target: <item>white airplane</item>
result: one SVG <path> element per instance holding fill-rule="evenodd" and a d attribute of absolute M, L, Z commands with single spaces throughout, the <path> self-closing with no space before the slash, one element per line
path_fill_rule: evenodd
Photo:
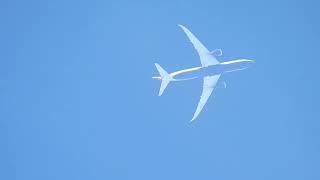
<path fill-rule="evenodd" d="M 216 58 L 216 56 L 222 56 L 222 49 L 217 49 L 210 52 L 187 28 L 181 25 L 178 25 L 186 34 L 196 50 L 200 57 L 201 65 L 200 67 L 189 68 L 170 73 L 166 72 L 159 64 L 155 63 L 155 65 L 160 75 L 161 76 L 151 78 L 161 80 L 161 84 L 159 92 L 159 96 L 161 96 L 168 84 L 172 81 L 180 81 L 191 80 L 199 78 L 203 78 L 203 88 L 199 103 L 191 121 L 195 120 L 203 108 L 211 94 L 216 86 L 219 79 L 222 74 L 235 71 L 242 70 L 247 68 L 255 62 L 253 60 L 245 59 L 238 59 L 220 63 Z M 226 83 L 222 82 L 222 86 L 226 87 Z"/>

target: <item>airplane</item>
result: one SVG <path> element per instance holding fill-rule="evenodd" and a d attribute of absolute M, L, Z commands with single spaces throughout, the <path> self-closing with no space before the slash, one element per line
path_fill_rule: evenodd
<path fill-rule="evenodd" d="M 173 81 L 183 81 L 192 80 L 200 78 L 203 78 L 203 87 L 201 96 L 195 112 L 190 122 L 194 121 L 198 116 L 202 110 L 208 99 L 216 86 L 221 75 L 227 73 L 236 71 L 243 70 L 251 66 L 254 62 L 253 60 L 245 59 L 238 59 L 224 62 L 220 62 L 215 58 L 222 55 L 222 49 L 217 49 L 213 51 L 209 51 L 196 37 L 192 32 L 182 25 L 178 24 L 178 26 L 182 29 L 189 39 L 193 45 L 197 52 L 200 58 L 201 66 L 197 67 L 180 70 L 175 72 L 169 73 L 165 70 L 156 62 L 155 65 L 160 75 L 161 76 L 151 77 L 154 79 L 160 80 L 161 82 L 159 93 L 158 95 L 161 96 L 169 83 Z M 226 83 L 222 81 L 222 86 L 226 88 Z"/>

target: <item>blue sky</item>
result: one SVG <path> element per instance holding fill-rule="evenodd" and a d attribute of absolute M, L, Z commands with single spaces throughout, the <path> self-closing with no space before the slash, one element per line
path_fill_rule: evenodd
<path fill-rule="evenodd" d="M 0 179 L 32 180 L 107 179 L 118 180 L 129 179 L 150 180 L 170 179 L 271 180 L 315 180 L 320 179 L 320 150 L 319 77 L 318 73 L 319 61 L 319 4 L 314 1 L 230 1 L 134 1 L 105 1 L 101 0 L 85 1 L 45 1 L 35 0 L 31 1 L 5 0 L 0 2 L 1 35 L 0 72 L 1 91 L 0 100 Z M 178 23 L 185 25 L 211 50 L 221 48 L 225 54 L 218 60 L 224 61 L 239 58 L 255 59 L 257 63 L 250 69 L 225 75 L 221 78 L 228 83 L 228 89 L 217 89 L 196 121 L 189 123 L 201 93 L 201 80 L 169 84 L 163 96 L 157 97 L 160 83 L 151 79 L 157 72 L 153 63 L 157 62 L 170 72 L 200 65 L 198 56 L 185 35 L 178 27 Z"/>

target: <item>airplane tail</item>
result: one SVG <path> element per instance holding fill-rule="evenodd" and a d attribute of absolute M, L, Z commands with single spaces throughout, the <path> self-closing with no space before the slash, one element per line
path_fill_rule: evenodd
<path fill-rule="evenodd" d="M 157 95 L 161 96 L 165 89 L 169 83 L 169 82 L 174 80 L 159 64 L 155 63 L 155 65 L 160 75 L 160 77 L 154 77 L 152 78 L 161 80 L 161 84 L 159 92 L 159 94 Z"/>

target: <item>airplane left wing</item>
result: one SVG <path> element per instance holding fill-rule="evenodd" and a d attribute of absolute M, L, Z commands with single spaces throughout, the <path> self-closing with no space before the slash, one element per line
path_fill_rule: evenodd
<path fill-rule="evenodd" d="M 219 75 L 209 76 L 204 77 L 203 84 L 203 89 L 200 100 L 198 104 L 197 108 L 191 121 L 191 122 L 196 119 L 199 114 L 203 108 L 207 101 L 214 89 L 221 75 L 220 73 Z"/>
<path fill-rule="evenodd" d="M 196 36 L 185 27 L 184 26 L 179 24 L 178 26 L 184 31 L 193 45 L 197 52 L 200 58 L 201 63 L 202 67 L 206 67 L 212 65 L 219 64 L 219 62 L 208 50 L 196 37 Z"/>

